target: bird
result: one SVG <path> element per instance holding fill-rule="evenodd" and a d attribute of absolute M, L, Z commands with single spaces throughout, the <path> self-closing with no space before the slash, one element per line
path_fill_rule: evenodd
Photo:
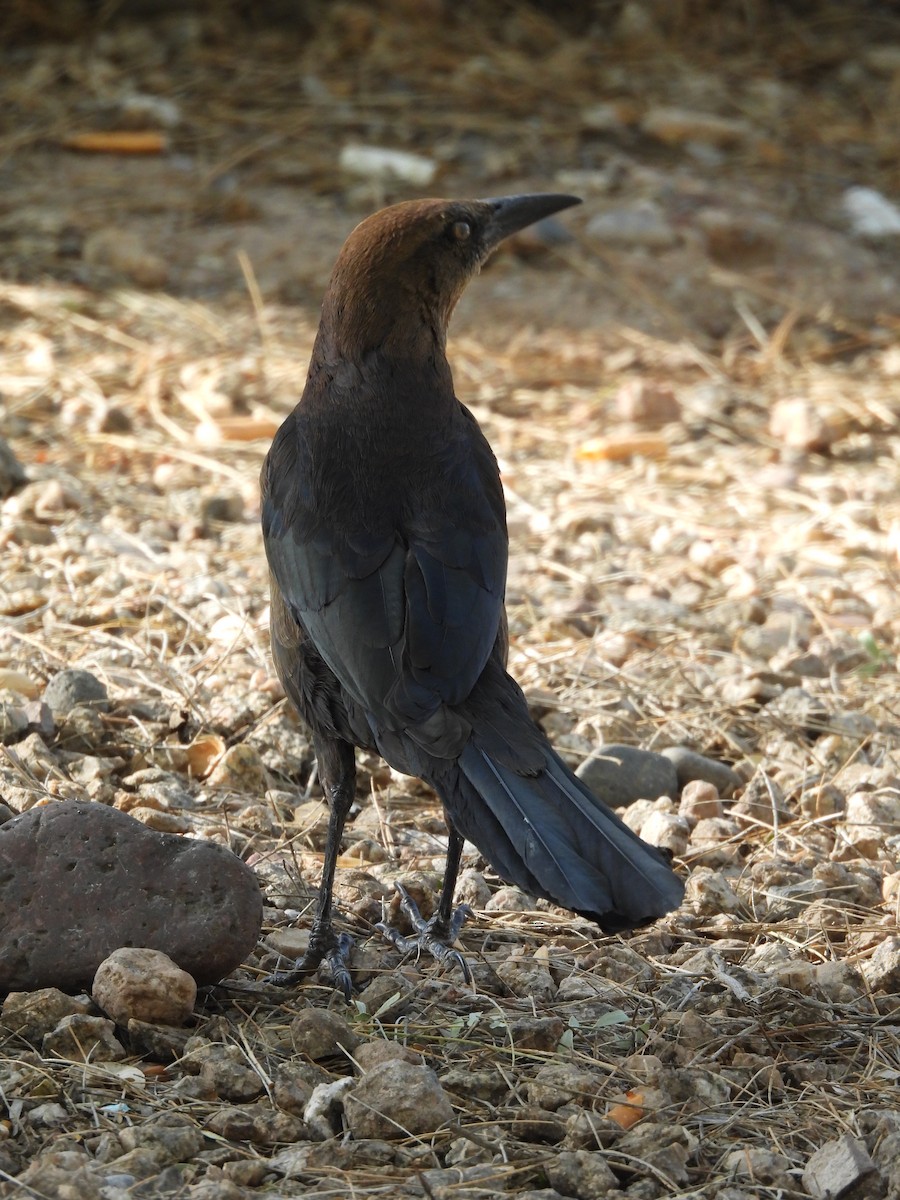
<path fill-rule="evenodd" d="M 378 928 L 400 948 L 428 951 L 437 961 L 468 965 L 452 945 L 469 910 L 452 906 L 464 842 L 470 841 L 503 880 L 587 918 L 609 933 L 641 927 L 679 906 L 684 886 L 665 855 L 642 840 L 568 768 L 530 715 L 524 694 L 506 670 L 508 640 L 505 607 L 508 543 L 504 497 L 497 460 L 475 417 L 456 396 L 447 350 L 448 325 L 457 300 L 490 254 L 507 236 L 580 202 L 576 196 L 530 193 L 486 199 L 430 199 L 402 201 L 368 216 L 349 234 L 332 269 L 301 399 L 276 432 L 261 471 L 261 522 L 270 578 L 270 629 L 273 663 L 287 696 L 308 727 L 329 812 L 322 876 L 306 954 L 276 982 L 296 982 L 324 965 L 350 999 L 349 938 L 333 928 L 332 891 L 344 824 L 355 797 L 355 748 L 375 751 L 395 770 L 424 780 L 441 799 L 448 830 L 447 862 L 437 908 L 426 922 L 401 888 L 401 904 L 414 926 L 411 938 L 384 924 Z"/>

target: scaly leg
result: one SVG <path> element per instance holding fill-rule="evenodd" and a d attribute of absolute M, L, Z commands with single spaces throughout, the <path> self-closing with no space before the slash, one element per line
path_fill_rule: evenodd
<path fill-rule="evenodd" d="M 329 968 L 336 986 L 342 990 L 349 1004 L 352 992 L 352 983 L 348 967 L 349 952 L 353 941 L 347 934 L 336 935 L 332 922 L 332 894 L 335 871 L 345 820 L 354 800 L 356 770 L 354 748 L 349 743 L 336 739 L 327 740 L 316 736 L 315 745 L 320 775 L 330 808 L 323 868 L 316 909 L 307 950 L 291 970 L 273 974 L 269 981 L 277 985 L 290 985 L 311 974 L 325 961 Z"/>

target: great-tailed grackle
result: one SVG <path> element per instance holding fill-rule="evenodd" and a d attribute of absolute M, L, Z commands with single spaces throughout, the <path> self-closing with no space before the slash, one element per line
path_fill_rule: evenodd
<path fill-rule="evenodd" d="M 392 767 L 428 781 L 442 800 L 450 834 L 446 870 L 437 913 L 427 925 L 412 914 L 420 944 L 441 959 L 460 957 L 446 947 L 465 915 L 452 910 L 463 839 L 472 841 L 500 875 L 531 893 L 587 916 L 608 932 L 642 925 L 678 906 L 684 889 L 662 854 L 639 839 L 571 773 L 530 718 L 523 694 L 505 670 L 507 639 L 504 601 L 508 548 L 504 501 L 495 457 L 472 414 L 457 400 L 445 351 L 448 320 L 464 288 L 491 250 L 507 235 L 579 201 L 572 196 L 536 194 L 475 201 L 427 200 L 394 204 L 363 221 L 349 236 L 332 271 L 303 396 L 273 441 L 262 471 L 262 522 L 271 578 L 271 631 L 274 662 L 287 694 L 310 727 L 330 813 L 322 881 L 308 952 L 282 982 L 309 973 L 326 959 L 337 982 L 349 993 L 344 943 L 332 930 L 331 891 L 343 825 L 354 796 L 356 746 L 377 750 Z M 398 945 L 411 943 L 388 931 Z"/>

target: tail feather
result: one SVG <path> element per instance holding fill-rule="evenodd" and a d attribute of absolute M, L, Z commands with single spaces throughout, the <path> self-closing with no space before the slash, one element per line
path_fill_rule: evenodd
<path fill-rule="evenodd" d="M 521 774 L 470 740 L 459 759 L 459 790 L 447 809 L 459 832 L 471 840 L 501 874 L 525 890 L 587 916 L 609 932 L 641 926 L 679 906 L 684 888 L 660 851 L 641 840 L 571 772 L 547 744 L 544 770 L 534 774 Z"/>

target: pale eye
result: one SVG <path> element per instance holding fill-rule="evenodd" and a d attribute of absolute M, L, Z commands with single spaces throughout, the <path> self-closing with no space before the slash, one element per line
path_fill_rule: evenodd
<path fill-rule="evenodd" d="M 456 221 L 452 227 L 452 233 L 455 239 L 459 242 L 465 242 L 471 237 L 471 227 L 466 221 Z"/>

